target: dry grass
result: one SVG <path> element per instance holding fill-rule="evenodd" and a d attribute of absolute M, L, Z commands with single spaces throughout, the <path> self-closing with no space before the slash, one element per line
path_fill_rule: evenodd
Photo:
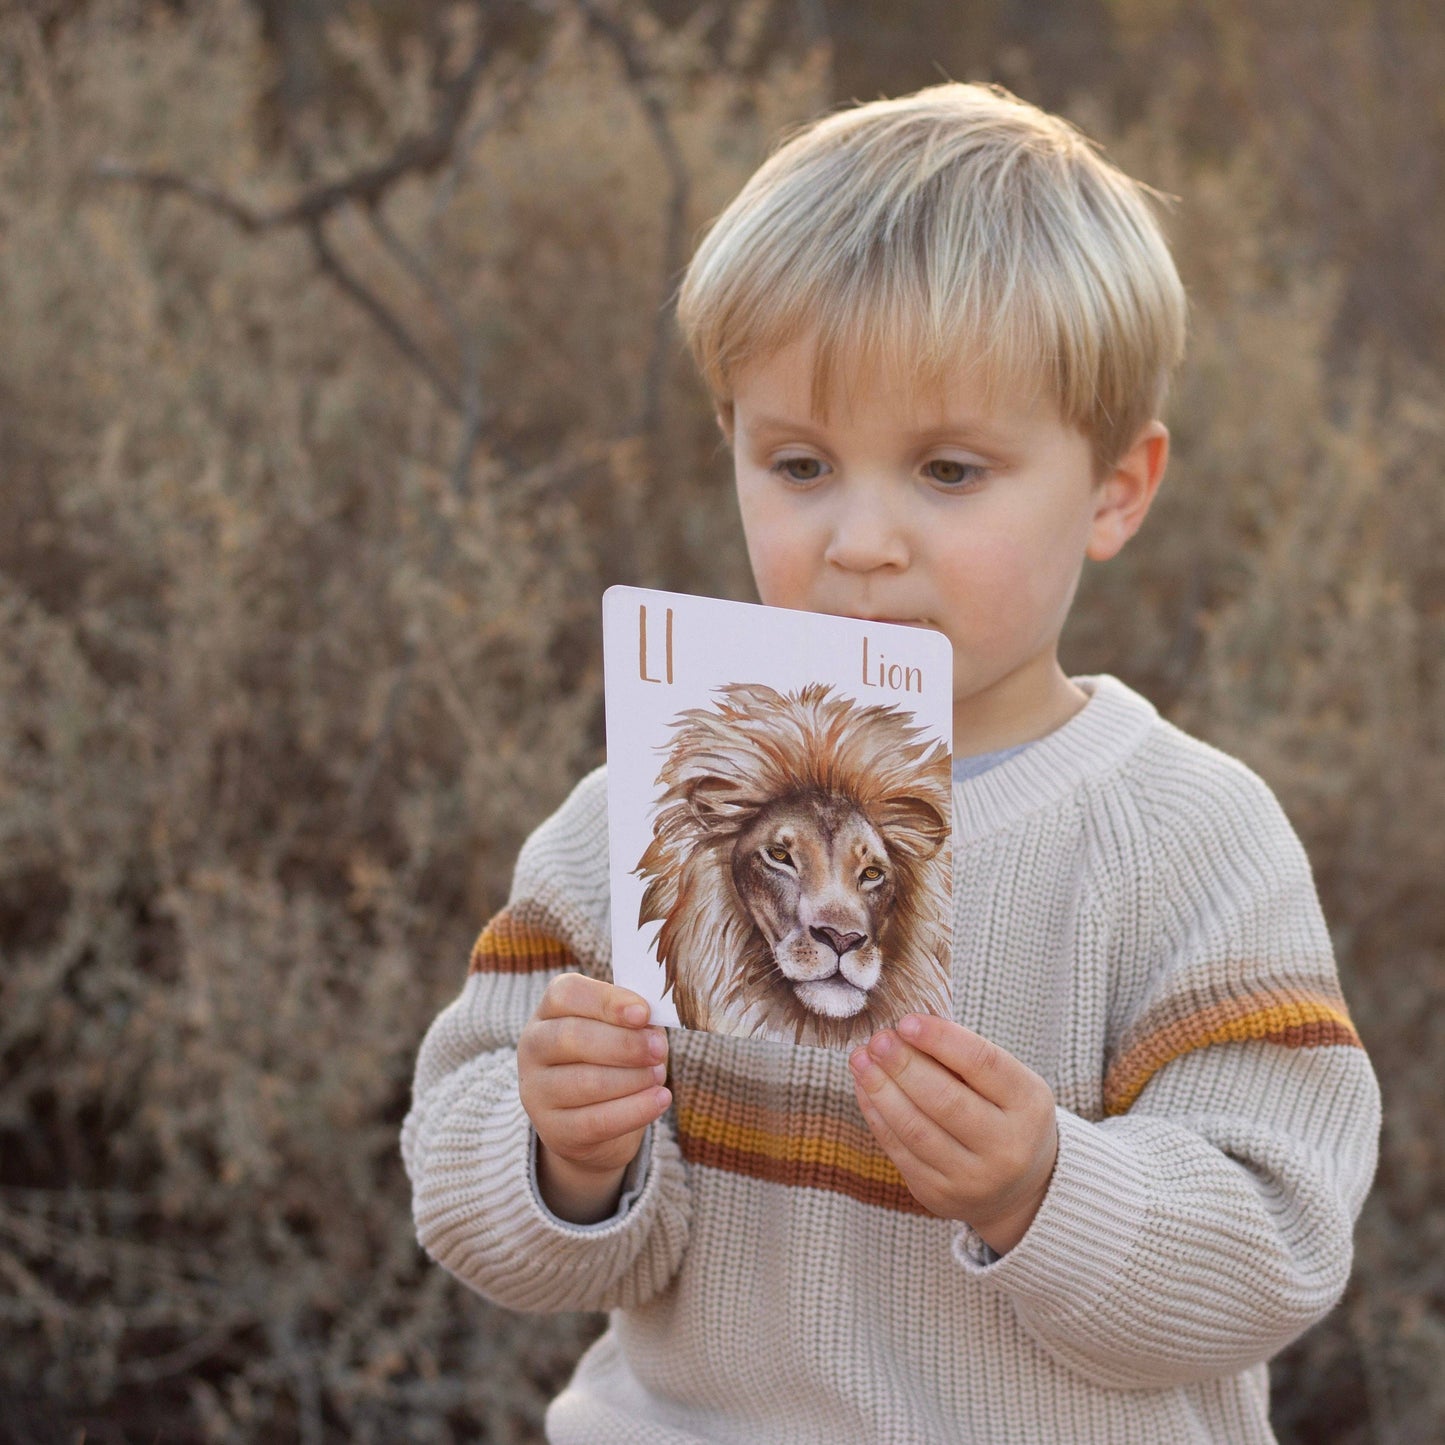
<path fill-rule="evenodd" d="M 467 1296 L 416 1250 L 396 1143 L 418 1037 L 459 984 L 472 933 L 503 895 L 519 838 L 601 754 L 597 596 L 614 579 L 745 597 L 750 589 L 710 415 L 673 352 L 653 433 L 637 431 L 665 274 L 667 168 L 615 51 L 565 9 L 533 49 L 542 81 L 508 123 L 483 133 L 454 167 L 394 187 L 385 215 L 427 261 L 477 347 L 480 393 L 494 409 L 462 486 L 454 475 L 463 422 L 325 276 L 296 231 L 250 236 L 198 204 L 93 181 L 103 156 L 163 165 L 270 205 L 300 185 L 265 123 L 276 62 L 242 0 L 174 10 L 118 1 L 0 18 L 0 627 L 0 1418 L 0 1439 L 532 1441 L 541 1408 L 597 1322 L 522 1320 Z M 1440 1142 L 1429 1121 L 1445 1030 L 1445 849 L 1437 800 L 1445 794 L 1445 499 L 1436 476 L 1445 412 L 1439 379 L 1415 365 L 1419 340 L 1365 325 L 1352 253 L 1318 242 L 1311 130 L 1280 136 L 1267 108 L 1221 131 L 1172 7 L 1138 4 L 1126 34 L 1157 63 L 1147 108 L 1070 107 L 1144 176 L 1186 198 L 1175 230 L 1195 306 L 1193 352 L 1174 410 L 1175 463 L 1155 517 L 1125 557 L 1089 578 L 1068 642 L 1071 667 L 1111 669 L 1153 694 L 1173 718 L 1251 761 L 1281 793 L 1314 858 L 1351 1000 L 1387 1086 L 1386 1150 L 1347 1304 L 1280 1363 L 1277 1412 L 1284 1441 L 1411 1445 L 1445 1433 Z M 755 5 L 668 31 L 628 8 L 689 176 L 688 234 L 730 196 L 782 125 L 826 103 L 828 66 L 778 44 L 777 18 Z M 311 137 L 318 173 L 334 176 L 427 122 L 426 54 L 363 8 L 329 35 L 351 97 Z M 334 245 L 446 366 L 459 358 L 447 321 L 353 211 L 335 224 Z M 1382 137 L 1404 131 L 1378 74 L 1356 64 L 1347 77 Z M 1364 216 L 1390 215 L 1388 174 L 1352 170 Z M 1269 49 L 1249 31 L 1226 59 L 1242 74 Z M 482 82 L 472 117 L 499 100 L 506 64 Z"/>

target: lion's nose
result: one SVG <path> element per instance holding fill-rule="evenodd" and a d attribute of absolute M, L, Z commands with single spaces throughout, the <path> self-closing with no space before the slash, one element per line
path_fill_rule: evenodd
<path fill-rule="evenodd" d="M 809 928 L 811 935 L 821 943 L 826 943 L 840 958 L 863 943 L 866 938 L 866 934 L 859 932 L 843 934 L 829 926 L 814 926 Z"/>

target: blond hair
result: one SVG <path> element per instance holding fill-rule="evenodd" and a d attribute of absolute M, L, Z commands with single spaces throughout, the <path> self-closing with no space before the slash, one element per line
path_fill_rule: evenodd
<path fill-rule="evenodd" d="M 687 345 L 728 426 L 738 370 L 803 337 L 814 336 L 813 409 L 824 417 L 837 378 L 847 394 L 860 375 L 898 376 L 935 393 L 961 366 L 976 374 L 992 397 L 1001 386 L 1041 388 L 1056 401 L 1064 421 L 1088 435 L 1098 465 L 1115 460 L 1161 409 L 1184 343 L 1185 297 L 1146 186 L 1127 177 L 1073 126 L 992 85 L 949 83 L 829 114 L 788 134 L 708 230 L 677 292 L 677 315 Z"/>

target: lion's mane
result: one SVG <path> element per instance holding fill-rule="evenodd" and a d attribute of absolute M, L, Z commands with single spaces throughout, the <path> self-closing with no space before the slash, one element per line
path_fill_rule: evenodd
<path fill-rule="evenodd" d="M 895 706 L 861 704 L 818 683 L 786 695 L 760 684 L 733 684 L 716 689 L 714 705 L 681 712 L 661 770 L 652 839 L 635 870 L 646 882 L 638 923 L 661 922 L 655 948 L 682 1024 L 739 1035 L 835 1047 L 860 1041 L 910 1011 L 947 1014 L 951 853 L 939 845 L 952 810 L 948 754 Z M 802 1005 L 735 887 L 730 861 L 735 841 L 765 807 L 780 800 L 811 795 L 855 806 L 885 839 L 895 869 L 896 895 L 878 939 L 885 963 L 861 1013 L 832 1019 Z"/>

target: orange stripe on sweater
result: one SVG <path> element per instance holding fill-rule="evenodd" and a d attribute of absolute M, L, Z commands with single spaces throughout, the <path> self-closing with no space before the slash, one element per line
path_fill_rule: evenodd
<path fill-rule="evenodd" d="M 1339 1045 L 1362 1046 L 1340 996 L 1309 990 L 1283 988 L 1264 990 L 1183 1011 L 1193 1000 L 1186 1000 L 1147 1017 L 1136 1036 L 1111 1065 L 1105 1078 L 1104 1101 L 1106 1115 L 1121 1115 L 1130 1109 L 1152 1077 L 1174 1059 L 1219 1042 L 1266 1041 L 1293 1049 Z"/>
<path fill-rule="evenodd" d="M 483 929 L 471 952 L 468 973 L 524 973 L 575 969 L 579 966 L 576 956 L 566 943 L 549 930 L 542 919 L 530 916 L 530 910 L 523 908 L 503 908 Z"/>
<path fill-rule="evenodd" d="M 725 1089 L 716 1092 L 678 1080 L 677 1133 L 683 1156 L 691 1162 L 782 1185 L 829 1190 L 875 1206 L 911 1214 L 929 1213 L 909 1192 L 900 1173 L 865 1128 L 839 1117 L 806 1109 L 774 1110 L 744 1096 L 731 1096 Z"/>

